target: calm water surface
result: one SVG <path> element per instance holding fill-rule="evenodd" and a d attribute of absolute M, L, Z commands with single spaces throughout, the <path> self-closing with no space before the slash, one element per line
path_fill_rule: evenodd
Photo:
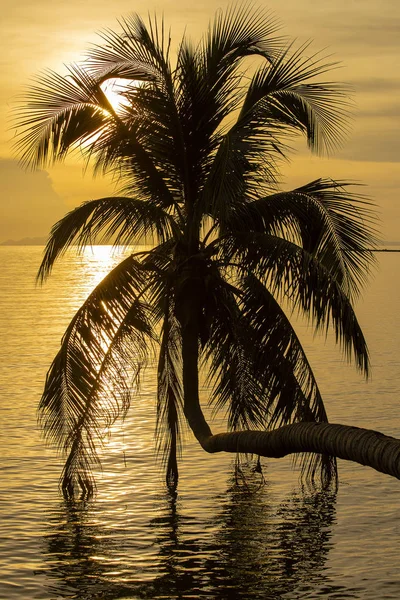
<path fill-rule="evenodd" d="M 61 465 L 53 450 L 45 447 L 36 426 L 36 410 L 47 368 L 57 350 L 64 330 L 77 307 L 100 278 L 120 259 L 103 246 L 80 257 L 69 252 L 44 288 L 35 288 L 34 278 L 43 249 L 35 247 L 0 247 L 0 420 L 0 599 L 61 599 L 212 598 L 309 599 L 323 598 L 400 599 L 400 482 L 363 467 L 340 461 L 340 486 L 337 494 L 303 490 L 289 459 L 264 461 L 265 486 L 247 474 L 247 485 L 236 485 L 231 456 L 206 456 L 187 432 L 180 472 L 179 493 L 173 498 L 164 492 L 161 468 L 154 457 L 154 374 L 150 368 L 140 397 L 136 400 L 125 423 L 115 428 L 107 448 L 95 502 L 64 504 L 56 489 Z M 379 254 L 379 269 L 357 310 L 370 346 L 373 375 L 367 383 L 348 366 L 330 342 L 313 338 L 303 325 L 297 325 L 316 373 L 331 421 L 370 427 L 400 438 L 400 332 L 398 319 L 400 268 L 400 254 Z M 216 421 L 214 431 L 223 430 L 223 423 Z"/>

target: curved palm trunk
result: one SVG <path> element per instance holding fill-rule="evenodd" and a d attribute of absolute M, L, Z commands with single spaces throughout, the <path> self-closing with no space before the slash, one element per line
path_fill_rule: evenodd
<path fill-rule="evenodd" d="M 203 446 L 205 450 L 212 453 L 221 451 L 232 452 L 250 453 L 266 457 L 279 458 L 294 453 L 312 452 L 325 454 L 348 460 L 371 467 L 378 471 L 388 474 L 400 479 L 400 440 L 385 435 L 377 431 L 339 424 L 308 422 L 302 422 L 289 425 L 270 431 L 246 431 L 217 434 L 210 437 Z"/>
<path fill-rule="evenodd" d="M 204 417 L 200 404 L 199 396 L 198 371 L 198 341 L 196 324 L 192 322 L 193 323 L 181 324 L 182 338 L 183 387 L 184 393 L 184 413 L 189 425 L 197 439 L 205 450 L 209 439 L 213 437 L 211 430 Z"/>
<path fill-rule="evenodd" d="M 198 342 L 196 328 L 191 323 L 182 326 L 182 349 L 184 400 L 184 413 L 190 427 L 203 449 L 209 453 L 224 452 L 253 454 L 265 457 L 278 458 L 295 453 L 311 452 L 325 454 L 371 467 L 378 471 L 400 479 L 400 440 L 385 435 L 377 431 L 350 426 L 320 422 L 304 422 L 287 425 L 271 431 L 261 431 L 253 430 L 222 433 L 213 435 L 201 409 L 198 392 Z"/>

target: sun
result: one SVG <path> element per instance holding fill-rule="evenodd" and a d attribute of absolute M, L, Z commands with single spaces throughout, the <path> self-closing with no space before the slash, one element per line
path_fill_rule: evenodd
<path fill-rule="evenodd" d="M 130 88 L 135 83 L 130 80 L 124 79 L 115 79 L 109 79 L 102 83 L 101 87 L 108 100 L 116 112 L 120 112 L 123 108 L 129 106 L 130 103 L 124 94 L 129 84 Z"/>

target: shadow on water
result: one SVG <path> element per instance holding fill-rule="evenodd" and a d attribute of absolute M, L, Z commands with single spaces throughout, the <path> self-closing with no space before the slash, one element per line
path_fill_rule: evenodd
<path fill-rule="evenodd" d="M 142 532 L 133 526 L 126 512 L 126 528 L 122 523 L 124 516 L 114 526 L 112 518 L 104 522 L 101 504 L 64 503 L 50 518 L 45 551 L 45 573 L 48 584 L 47 592 L 54 598 L 104 599 L 131 598 L 214 598 L 219 599 L 252 598 L 298 598 L 298 594 L 317 588 L 330 589 L 324 573 L 324 567 L 330 547 L 331 530 L 335 520 L 335 493 L 319 491 L 294 493 L 277 504 L 267 486 L 257 489 L 253 486 L 239 486 L 232 480 L 228 491 L 214 500 L 219 513 L 206 519 L 202 516 L 185 516 L 185 511 L 177 494 L 166 495 L 162 498 L 159 515 L 149 521 Z"/>

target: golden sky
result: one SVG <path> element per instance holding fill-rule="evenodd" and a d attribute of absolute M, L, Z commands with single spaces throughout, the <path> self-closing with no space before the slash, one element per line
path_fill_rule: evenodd
<path fill-rule="evenodd" d="M 99 178 L 93 180 L 89 172 L 83 176 L 83 165 L 72 162 L 36 173 L 21 171 L 12 149 L 13 132 L 10 113 L 23 89 L 39 71 L 48 67 L 63 72 L 63 64 L 79 60 L 89 44 L 98 40 L 96 32 L 106 27 L 118 29 L 117 18 L 137 11 L 145 18 L 148 11 L 163 12 L 167 23 L 171 26 L 173 40 L 178 41 L 185 29 L 195 40 L 199 37 L 217 8 L 228 6 L 228 0 L 191 2 L 182 8 L 175 0 L 144 1 L 110 0 L 7 0 L 2 7 L 0 31 L 0 207 L 0 242 L 6 239 L 46 235 L 52 223 L 70 209 L 83 201 L 112 194 L 112 184 Z M 354 89 L 354 120 L 348 141 L 335 156 L 325 159 L 310 156 L 304 146 L 300 146 L 292 164 L 284 171 L 284 188 L 290 188 L 320 176 L 356 180 L 367 185 L 363 191 L 371 196 L 379 207 L 382 239 L 391 241 L 400 240 L 400 5 L 397 0 L 271 0 L 258 2 L 259 6 L 270 9 L 283 24 L 282 32 L 302 43 L 312 38 L 314 50 L 324 49 L 344 66 L 331 74 L 330 78 L 351 83 Z"/>

